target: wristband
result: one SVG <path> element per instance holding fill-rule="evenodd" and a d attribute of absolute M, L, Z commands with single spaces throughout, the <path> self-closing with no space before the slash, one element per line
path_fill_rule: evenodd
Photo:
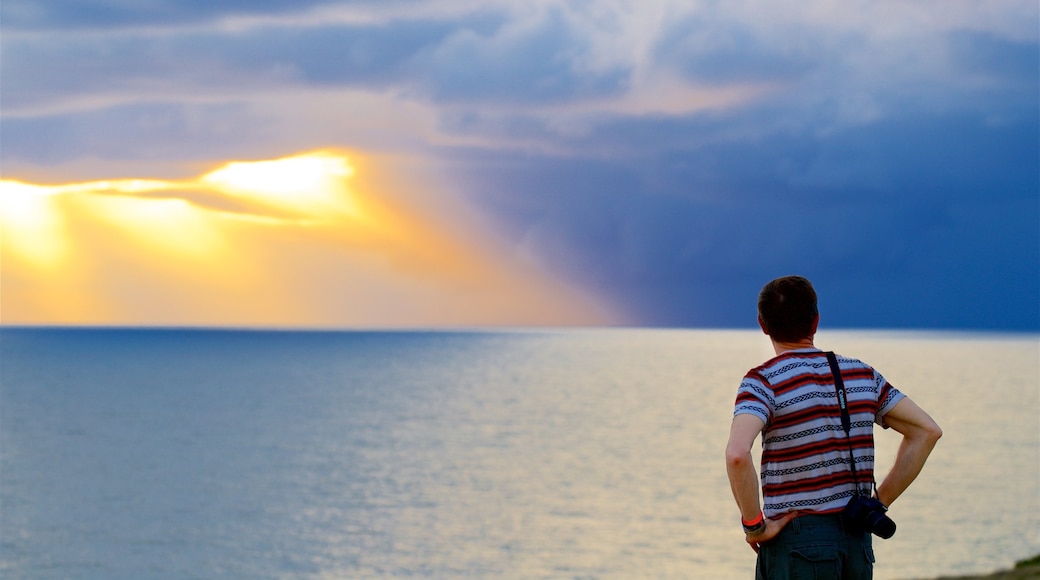
<path fill-rule="evenodd" d="M 749 521 L 741 517 L 741 522 L 745 533 L 756 533 L 765 528 L 764 513 L 760 511 L 757 517 Z"/>

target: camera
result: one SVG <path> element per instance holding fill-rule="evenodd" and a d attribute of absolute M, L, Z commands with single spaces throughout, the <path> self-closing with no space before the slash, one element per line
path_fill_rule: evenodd
<path fill-rule="evenodd" d="M 897 529 L 894 521 L 885 515 L 887 509 L 877 498 L 856 496 L 851 499 L 842 512 L 843 520 L 853 530 L 872 533 L 884 539 L 888 539 L 892 537 Z"/>

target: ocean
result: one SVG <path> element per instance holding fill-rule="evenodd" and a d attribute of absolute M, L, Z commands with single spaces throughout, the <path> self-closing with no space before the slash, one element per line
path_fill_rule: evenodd
<path fill-rule="evenodd" d="M 752 578 L 755 555 L 745 544 L 726 477 L 723 454 L 737 385 L 745 371 L 772 355 L 766 336 L 750 331 L 624 329 L 368 332 L 154 329 L 1 329 L 0 334 L 0 574 L 4 579 L 295 578 Z M 875 541 L 877 579 L 906 579 L 991 571 L 1040 552 L 1040 342 L 1037 335 L 835 331 L 819 333 L 816 345 L 867 361 L 932 414 L 946 431 L 921 476 L 889 512 L 900 528 L 893 539 Z M 877 430 L 879 476 L 887 470 L 898 446 L 898 434 Z"/>

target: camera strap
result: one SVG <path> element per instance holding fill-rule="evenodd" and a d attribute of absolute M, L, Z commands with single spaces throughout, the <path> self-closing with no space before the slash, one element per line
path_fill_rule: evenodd
<path fill-rule="evenodd" d="M 849 460 L 856 492 L 857 496 L 860 493 L 850 432 L 851 432 L 851 421 L 847 406 L 848 405 L 845 387 L 837 361 L 836 356 L 834 352 L 825 352 L 826 356 L 832 372 L 840 410 L 842 426 L 846 434 L 849 450 Z"/>

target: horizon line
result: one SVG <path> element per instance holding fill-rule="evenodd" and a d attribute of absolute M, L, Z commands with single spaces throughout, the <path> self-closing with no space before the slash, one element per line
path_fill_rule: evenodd
<path fill-rule="evenodd" d="M 645 325 L 622 324 L 614 325 L 463 325 L 417 326 L 315 326 L 273 325 L 137 324 L 0 323 L 0 332 L 7 330 L 88 330 L 111 331 L 168 331 L 304 333 L 438 333 L 524 332 L 595 331 L 641 330 L 648 331 L 701 331 L 762 332 L 757 326 L 723 326 Z M 977 327 L 924 327 L 910 326 L 900 327 L 836 326 L 818 330 L 818 335 L 833 332 L 940 334 L 1040 335 L 1040 329 Z"/>

